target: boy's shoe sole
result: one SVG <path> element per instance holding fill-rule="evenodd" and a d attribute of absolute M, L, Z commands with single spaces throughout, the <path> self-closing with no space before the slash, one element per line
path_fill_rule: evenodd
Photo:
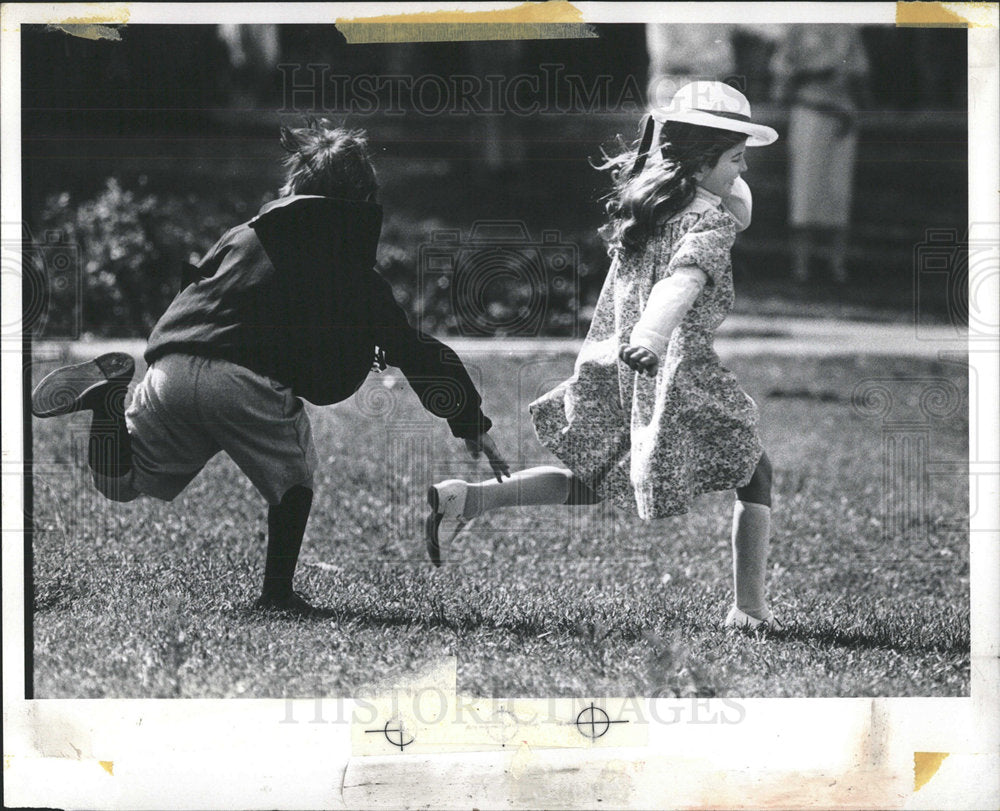
<path fill-rule="evenodd" d="M 33 390 L 31 400 L 31 410 L 35 417 L 44 418 L 64 415 L 91 408 L 107 395 L 106 389 L 113 383 L 127 384 L 134 376 L 135 366 L 133 358 L 126 353 L 107 353 L 89 361 L 58 368 L 44 377 Z"/>

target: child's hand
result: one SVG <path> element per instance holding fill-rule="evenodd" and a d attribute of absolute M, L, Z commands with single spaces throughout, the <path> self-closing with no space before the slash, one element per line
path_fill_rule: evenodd
<path fill-rule="evenodd" d="M 501 455 L 494 442 L 487 433 L 483 433 L 475 440 L 465 439 L 467 448 L 474 459 L 478 459 L 482 453 L 486 454 L 496 479 L 501 482 L 504 475 L 510 477 L 509 465 Z"/>
<path fill-rule="evenodd" d="M 659 362 L 658 356 L 650 350 L 641 346 L 622 346 L 619 355 L 620 359 L 628 365 L 633 370 L 651 377 L 655 377 Z"/>

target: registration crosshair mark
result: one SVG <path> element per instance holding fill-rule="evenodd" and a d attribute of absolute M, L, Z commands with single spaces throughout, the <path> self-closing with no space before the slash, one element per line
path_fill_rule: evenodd
<path fill-rule="evenodd" d="M 413 743 L 415 739 L 412 735 L 408 740 L 405 739 L 406 733 L 404 726 L 401 720 L 398 721 L 398 728 L 390 728 L 393 721 L 391 718 L 385 725 L 384 728 L 378 729 L 365 730 L 365 734 L 378 733 L 383 733 L 386 739 L 392 746 L 397 747 L 402 751 L 409 745 Z M 392 736 L 398 736 L 397 740 Z"/>
<path fill-rule="evenodd" d="M 603 736 L 608 732 L 611 724 L 619 724 L 628 723 L 628 720 L 618 720 L 612 721 L 604 710 L 591 702 L 590 706 L 583 709 L 578 715 L 575 723 L 580 734 L 593 740 Z"/>

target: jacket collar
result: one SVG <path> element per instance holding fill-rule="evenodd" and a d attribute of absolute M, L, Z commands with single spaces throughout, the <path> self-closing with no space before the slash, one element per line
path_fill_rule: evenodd
<path fill-rule="evenodd" d="M 381 206 L 375 203 L 314 195 L 290 195 L 273 200 L 263 205 L 251 223 L 271 212 L 292 207 L 307 206 L 311 207 L 324 206 L 342 209 L 346 213 L 351 211 L 358 212 L 366 211 L 372 214 L 381 213 Z"/>

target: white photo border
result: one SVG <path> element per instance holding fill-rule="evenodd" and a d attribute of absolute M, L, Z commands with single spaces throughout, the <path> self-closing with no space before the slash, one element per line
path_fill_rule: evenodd
<path fill-rule="evenodd" d="M 415 757 L 352 759 L 350 724 L 310 724 L 310 702 L 296 702 L 303 722 L 282 724 L 290 708 L 282 700 L 24 700 L 24 676 L 23 485 L 17 476 L 22 460 L 22 414 L 21 353 L 3 352 L 3 366 L 3 624 L 4 768 L 6 805 L 111 808 L 389 807 L 400 804 L 463 807 L 600 807 L 591 801 L 599 790 L 617 807 L 754 804 L 771 797 L 775 803 L 804 805 L 838 780 L 858 781 L 857 805 L 886 803 L 891 793 L 897 807 L 976 807 L 1000 803 L 1000 576 L 1000 497 L 995 483 L 977 493 L 988 500 L 976 514 L 970 531 L 972 627 L 971 698 L 759 699 L 743 701 L 748 722 L 733 726 L 651 723 L 647 746 L 634 749 L 535 750 Z M 21 202 L 20 24 L 89 19 L 104 13 L 126 24 L 237 22 L 332 22 L 334 18 L 438 9 L 507 9 L 514 3 L 365 4 L 5 4 L 2 13 L 2 158 L 2 239 L 20 240 Z M 585 22 L 847 22 L 894 25 L 896 3 L 577 3 Z M 995 24 L 969 28 L 969 222 L 999 223 L 998 30 Z M 980 383 L 980 401 L 971 405 L 980 459 L 998 459 L 999 343 L 988 348 L 970 346 L 969 361 Z M 912 757 L 915 752 L 950 753 L 926 792 L 912 793 Z M 20 318 L 21 280 L 9 274 L 2 278 L 3 323 Z M 366 788 L 358 775 L 381 775 L 382 788 Z M 725 785 L 724 774 L 745 793 L 733 794 Z M 759 741 L 767 741 L 767 756 L 752 751 Z"/>

